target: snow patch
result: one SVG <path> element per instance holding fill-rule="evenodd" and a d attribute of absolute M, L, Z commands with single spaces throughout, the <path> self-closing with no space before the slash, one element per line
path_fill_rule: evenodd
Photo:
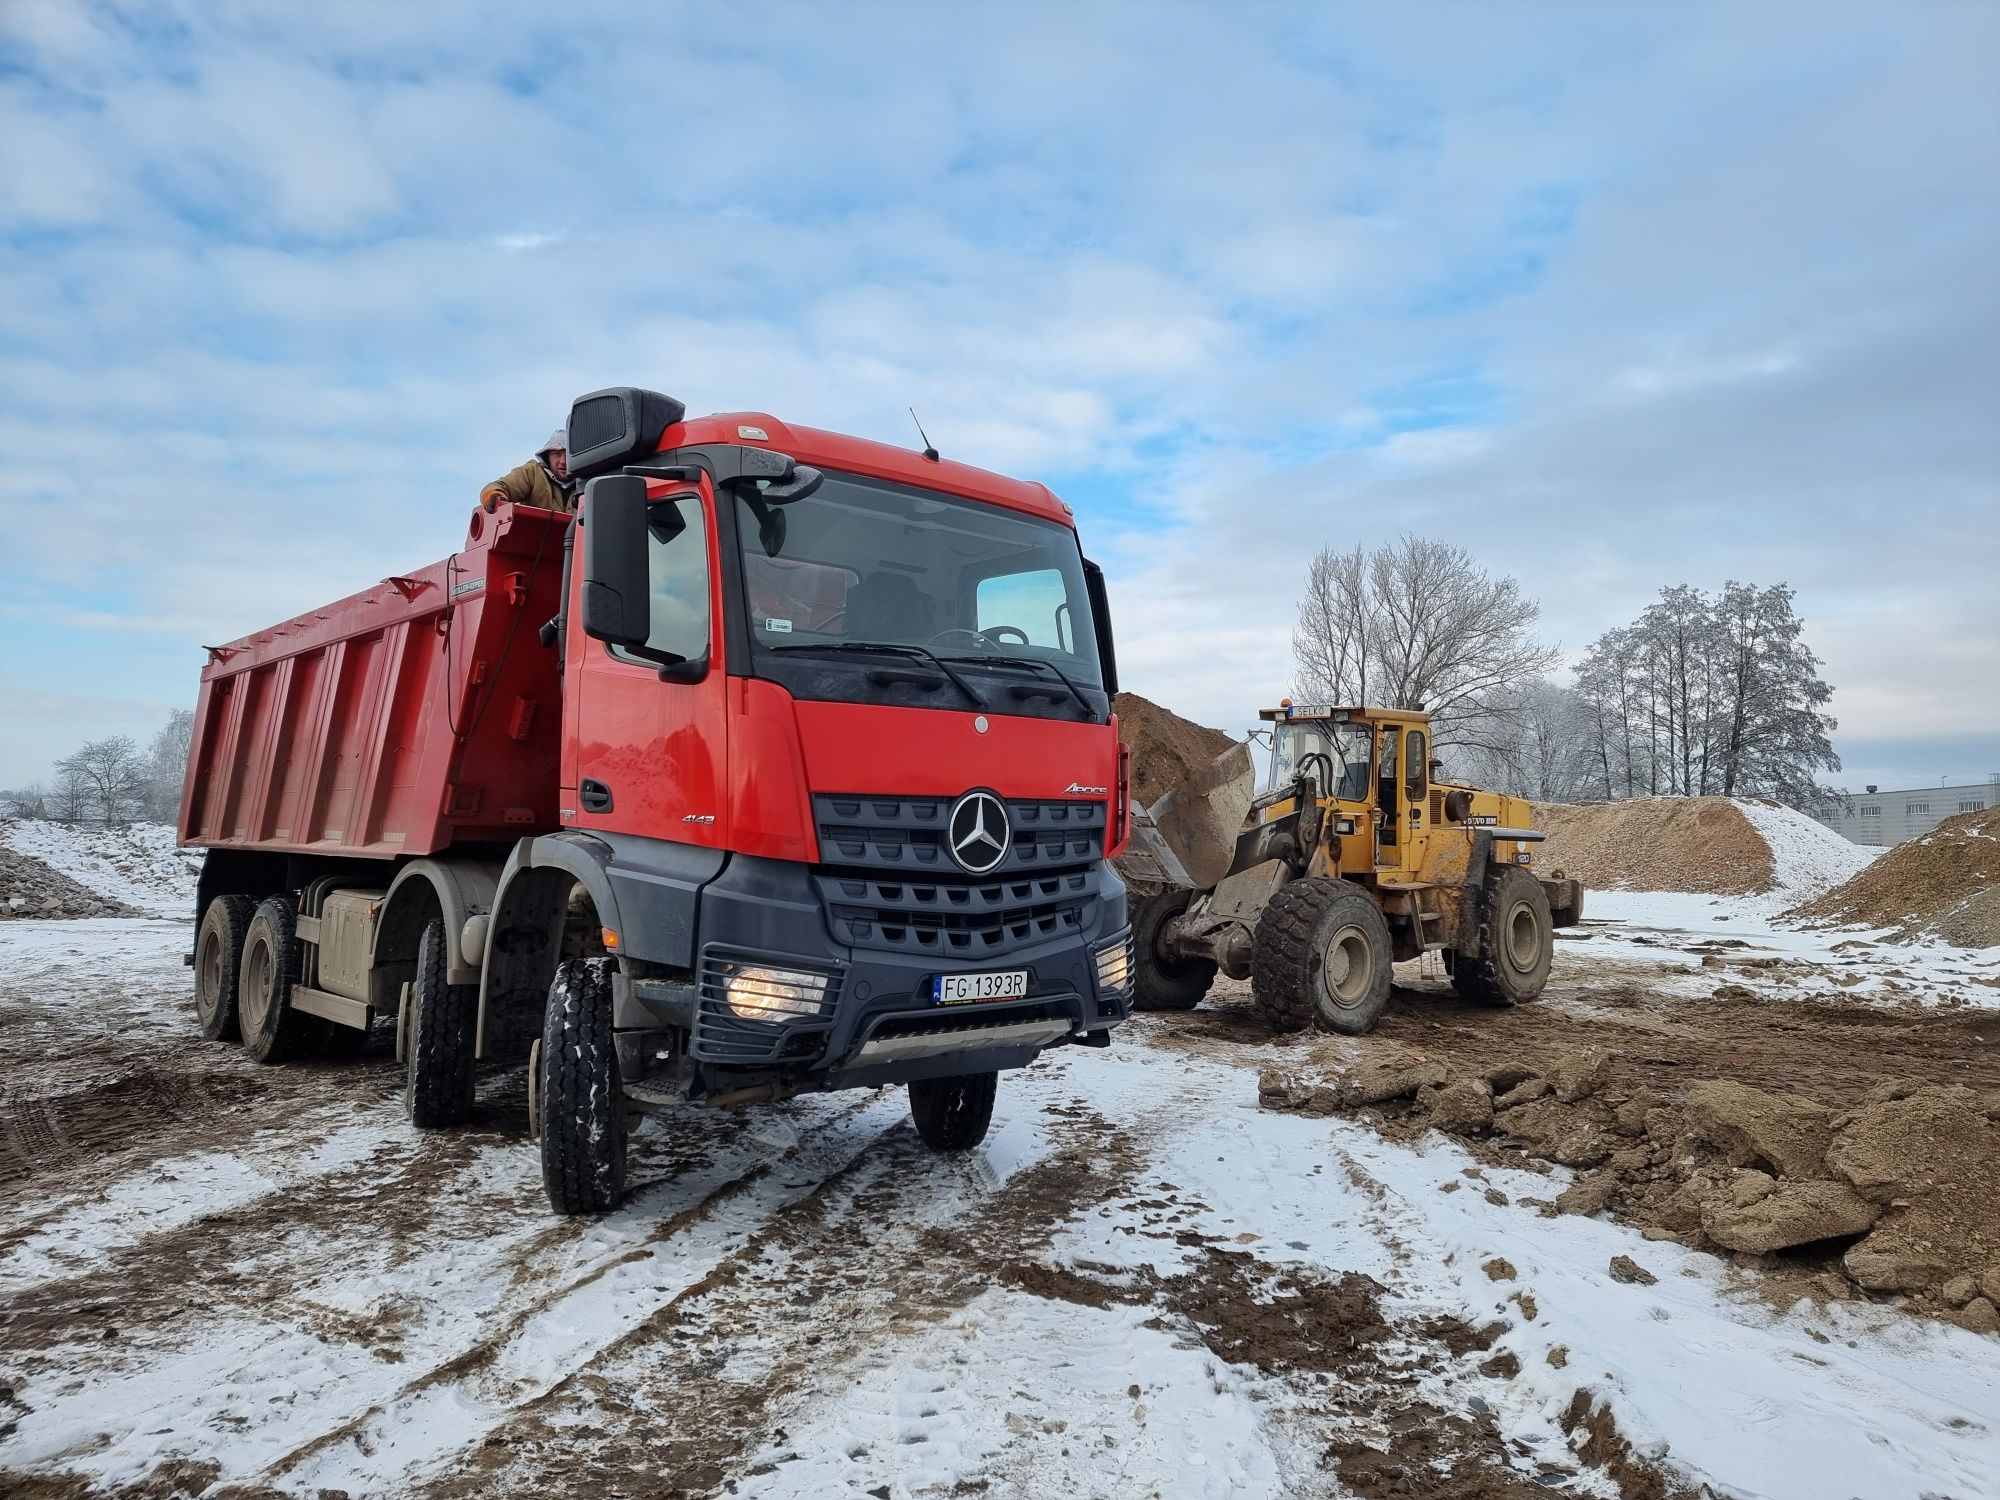
<path fill-rule="evenodd" d="M 201 859 L 201 851 L 176 848 L 174 828 L 162 823 L 137 823 L 121 828 L 85 828 L 31 818 L 0 824 L 0 845 L 36 859 L 96 893 L 157 917 L 186 917 L 191 915 Z"/>
<path fill-rule="evenodd" d="M 1807 901 L 1846 881 L 1878 857 L 1880 850 L 1857 845 L 1801 812 L 1779 804 L 1751 799 L 1735 799 L 1735 804 L 1772 852 L 1775 889 L 1762 899 L 1779 901 L 1783 909 Z"/>

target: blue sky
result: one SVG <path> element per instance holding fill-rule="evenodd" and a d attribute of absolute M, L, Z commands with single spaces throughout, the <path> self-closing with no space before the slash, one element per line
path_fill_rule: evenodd
<path fill-rule="evenodd" d="M 914 440 L 909 405 L 948 454 L 1049 481 L 1071 501 L 1112 578 L 1127 685 L 1234 730 L 1288 683 L 1290 613 L 1310 549 L 1415 530 L 1458 539 L 1542 600 L 1546 633 L 1574 653 L 1671 582 L 1791 581 L 1833 686 L 1848 781 L 1899 785 L 2000 770 L 2000 593 L 1991 584 L 2000 512 L 2000 8 L 1987 4 L 1207 6 L 276 5 L 8 0 L 0 20 L 0 703 L 0 786 L 28 780 L 88 734 L 148 731 L 194 691 L 202 642 L 229 638 L 448 551 L 478 486 L 535 448 L 578 391 L 626 381 L 673 391 L 697 410 L 749 408 L 894 441 Z"/>

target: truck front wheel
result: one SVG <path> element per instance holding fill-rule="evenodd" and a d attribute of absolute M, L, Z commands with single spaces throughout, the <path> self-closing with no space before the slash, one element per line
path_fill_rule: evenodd
<path fill-rule="evenodd" d="M 530 1082 L 539 1091 L 540 1148 L 545 1188 L 553 1210 L 562 1215 L 603 1214 L 616 1207 L 623 1193 L 626 1149 L 623 1088 L 612 1032 L 612 960 L 571 958 L 559 965 L 550 989 L 538 1059 L 538 1077 Z"/>
<path fill-rule="evenodd" d="M 419 1130 L 462 1124 L 472 1113 L 475 1093 L 474 1038 L 477 1003 L 477 986 L 447 984 L 444 922 L 434 917 L 420 934 L 416 968 L 409 992 L 410 1013 L 405 1019 L 406 1080 L 403 1100 L 408 1117 Z"/>
<path fill-rule="evenodd" d="M 943 1152 L 962 1152 L 980 1145 L 989 1130 L 997 1089 L 997 1071 L 912 1081 L 908 1086 L 912 1116 L 920 1138 L 932 1149 Z"/>
<path fill-rule="evenodd" d="M 202 1037 L 214 1041 L 233 1041 L 239 1039 L 238 986 L 245 935 L 257 903 L 243 895 L 221 895 L 210 901 L 198 929 L 195 956 L 195 1010 Z"/>
<path fill-rule="evenodd" d="M 257 906 L 244 935 L 237 987 L 238 1014 L 243 1045 L 250 1056 L 261 1063 L 274 1064 L 302 1055 L 321 1036 L 319 1019 L 294 1008 L 290 998 L 300 970 L 300 955 L 295 933 L 296 913 L 290 898 L 274 895 Z"/>

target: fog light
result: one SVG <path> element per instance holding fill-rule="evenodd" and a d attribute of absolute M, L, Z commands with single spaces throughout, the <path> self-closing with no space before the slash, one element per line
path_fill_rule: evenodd
<path fill-rule="evenodd" d="M 1097 949 L 1095 955 L 1097 982 L 1100 990 L 1121 992 L 1129 988 L 1132 982 L 1133 954 L 1131 938 L 1127 935 Z"/>
<path fill-rule="evenodd" d="M 798 1016 L 816 1016 L 823 1010 L 828 984 L 826 976 L 809 972 L 760 966 L 730 965 L 723 972 L 723 997 L 728 1009 L 739 1018 L 752 1021 L 775 1022 Z"/>

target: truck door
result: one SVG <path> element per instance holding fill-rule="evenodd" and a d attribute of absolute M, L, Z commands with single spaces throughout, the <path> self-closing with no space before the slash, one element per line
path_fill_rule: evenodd
<path fill-rule="evenodd" d="M 562 813 L 563 825 L 712 846 L 723 845 L 726 728 L 719 572 L 713 494 L 706 481 L 649 487 L 648 542 L 652 630 L 646 646 L 681 660 L 665 666 L 588 637 L 578 625 L 565 631 L 570 658 L 566 686 Z M 582 568 L 574 568 L 569 619 L 581 621 Z M 588 527 L 587 507 L 577 524 Z"/>
<path fill-rule="evenodd" d="M 1394 868 L 1401 864 L 1400 850 L 1403 821 L 1400 815 L 1399 765 L 1400 730 L 1394 726 L 1386 726 L 1380 730 L 1377 760 L 1376 806 L 1377 812 L 1377 864 L 1379 868 Z"/>

